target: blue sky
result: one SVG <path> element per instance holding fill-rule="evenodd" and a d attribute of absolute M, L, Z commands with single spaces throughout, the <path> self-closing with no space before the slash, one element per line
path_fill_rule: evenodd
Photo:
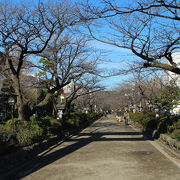
<path fill-rule="evenodd" d="M 104 69 L 105 71 L 109 71 L 123 69 L 121 68 L 127 67 L 127 63 L 132 61 L 133 59 L 132 53 L 128 50 L 120 48 L 110 45 L 102 43 L 97 41 L 93 41 L 93 46 L 99 50 L 103 51 L 104 52 L 102 58 L 103 60 L 99 66 L 100 69 Z M 101 84 L 105 86 L 109 90 L 117 86 L 117 84 L 123 83 L 125 81 L 131 76 L 129 75 L 122 75 L 120 76 L 115 76 L 107 78 L 102 80 Z M 39 2 L 39 0 L 7 0 L 6 2 L 10 3 L 9 4 L 13 3 L 17 3 L 22 2 L 26 4 L 30 3 L 31 4 Z M 93 0 L 91 1 L 95 4 L 98 4 L 99 0 L 95 1 Z M 129 3 L 129 1 L 127 2 L 120 2 L 118 3 L 123 3 L 124 6 L 127 3 Z M 110 32 L 112 30 L 105 26 L 106 30 L 109 29 Z M 73 2 L 77 0 L 69 0 L 69 2 Z M 0 0 L 1 3 L 2 0 Z M 123 60 L 123 64 L 122 62 Z"/>
<path fill-rule="evenodd" d="M 128 67 L 128 63 L 132 63 L 135 60 L 139 60 L 136 56 L 132 55 L 131 51 L 113 46 L 101 43 L 97 41 L 93 41 L 93 48 L 97 48 L 97 49 L 105 52 L 102 57 L 103 61 L 99 64 L 99 69 L 104 69 L 108 72 L 109 71 L 114 70 L 118 71 L 120 69 L 127 68 Z M 108 88 L 106 89 L 111 89 L 117 86 L 118 84 L 123 83 L 133 76 L 130 75 L 122 75 L 118 76 L 115 76 L 107 78 L 102 80 L 101 84 L 106 86 Z M 111 35 L 116 39 L 118 43 L 118 35 L 118 34 L 115 33 L 109 25 L 105 26 L 101 24 L 100 25 L 101 21 L 98 25 L 98 29 L 97 27 L 93 27 L 94 32 L 97 37 L 101 37 L 98 35 L 104 35 L 106 39 L 108 35 L 111 39 Z M 38 0 L 0 0 L 1 3 L 3 1 L 10 5 L 13 3 L 17 3 L 22 2 L 27 5 L 30 6 L 30 4 L 37 3 L 40 1 Z M 117 0 L 114 2 L 116 2 L 122 7 L 128 6 L 128 4 L 132 4 L 134 2 L 138 2 L 135 0 L 129 0 L 127 1 Z M 157 34 L 158 30 L 164 32 L 161 28 L 158 29 L 157 27 L 161 27 L 161 23 L 168 22 L 168 20 L 163 20 L 163 22 L 154 25 L 153 25 L 157 32 L 155 31 Z M 93 1 L 95 0 L 89 0 L 92 4 L 97 5 L 98 5 L 98 8 L 104 7 L 98 3 L 103 1 L 104 0 L 99 0 Z M 80 2 L 85 2 L 88 0 L 66 0 L 70 3 L 77 2 L 82 1 Z M 43 2 L 50 2 L 48 1 L 54 2 L 58 1 L 63 2 L 63 0 L 40 0 Z M 171 29 L 171 24 L 166 23 L 165 30 L 167 29 L 167 30 Z M 82 29 L 81 28 L 82 32 L 85 29 L 81 27 Z M 122 39 L 122 35 L 120 38 L 119 36 L 120 41 Z M 180 25 L 177 25 L 177 30 L 179 26 Z M 119 19 L 115 19 L 119 22 Z M 175 36 L 177 36 L 176 32 L 175 34 L 174 32 Z M 85 34 L 86 32 L 87 34 L 87 28 L 86 30 Z M 156 42 L 157 46 L 158 48 L 158 42 L 157 44 Z M 175 25 L 173 22 L 173 26 Z M 110 35 L 109 33 L 113 33 Z M 112 34 L 114 33 L 114 37 Z M 110 1 L 113 2 L 115 1 Z"/>
<path fill-rule="evenodd" d="M 117 71 L 120 69 L 125 69 L 129 67 L 129 64 L 130 62 L 131 64 L 135 57 L 130 50 L 125 49 L 110 45 L 96 41 L 94 41 L 93 44 L 95 48 L 104 52 L 104 56 L 102 56 L 103 61 L 102 62 L 99 66 L 99 68 L 101 68 L 107 71 L 115 70 Z M 119 84 L 123 83 L 129 79 L 130 78 L 132 78 L 132 75 L 130 74 L 126 75 L 124 75 L 114 76 L 102 79 L 102 80 L 101 84 L 105 86 L 108 90 L 110 90 L 114 88 Z"/>

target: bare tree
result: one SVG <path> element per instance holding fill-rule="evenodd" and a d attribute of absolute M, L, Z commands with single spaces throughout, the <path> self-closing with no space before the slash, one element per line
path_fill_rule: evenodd
<path fill-rule="evenodd" d="M 25 120 L 24 107 L 25 102 L 22 95 L 20 83 L 20 76 L 24 61 L 25 61 L 27 56 L 31 54 L 36 54 L 41 52 L 44 50 L 56 29 L 56 20 L 52 21 L 49 18 L 47 9 L 40 5 L 34 9 L 28 8 L 24 6 L 18 7 L 10 7 L 5 3 L 1 5 L 1 18 L 0 23 L 1 21 L 0 27 L 1 47 L 3 50 L 3 54 L 6 64 L 7 68 L 9 70 L 17 98 L 18 114 L 20 120 Z"/>
<path fill-rule="evenodd" d="M 79 105 L 80 103 L 84 96 L 89 96 L 89 101 L 85 103 L 87 104 L 85 106 L 90 105 L 92 101 L 93 102 L 92 104 L 95 105 L 93 100 L 94 94 L 104 89 L 103 87 L 98 84 L 99 82 L 98 77 L 93 75 L 88 74 L 85 74 L 84 77 L 79 78 L 81 79 L 75 79 L 73 82 L 74 86 L 72 88 L 71 92 L 66 98 L 66 110 L 68 111 L 72 102 L 78 102 Z M 78 109 L 82 109 L 84 106 L 80 106 L 82 107 Z M 75 100 L 78 99 L 77 101 Z"/>
<path fill-rule="evenodd" d="M 32 55 L 37 55 L 43 52 L 46 48 L 51 39 L 55 33 L 61 36 L 63 32 L 72 26 L 79 23 L 80 19 L 75 13 L 75 7 L 65 2 L 55 3 L 50 3 L 44 4 L 41 2 L 36 5 L 30 5 L 26 6 L 23 4 L 17 5 L 9 4 L 4 1 L 1 3 L 0 10 L 0 45 L 2 53 L 1 54 L 2 58 L 5 62 L 5 65 L 13 82 L 13 86 L 15 90 L 17 96 L 18 116 L 19 120 L 26 120 L 25 113 L 24 114 L 26 101 L 23 96 L 20 81 L 20 74 L 22 73 L 22 69 L 28 57 Z"/>
<path fill-rule="evenodd" d="M 66 35 L 61 37 L 58 33 L 54 35 L 54 37 L 49 44 L 47 48 L 44 52 L 40 54 L 43 58 L 40 61 L 43 65 L 39 67 L 42 71 L 44 79 L 44 85 L 48 90 L 48 92 L 45 99 L 36 106 L 41 107 L 48 103 L 49 99 L 54 96 L 55 93 L 58 97 L 58 94 L 63 91 L 63 87 L 67 86 L 68 84 L 73 83 L 71 88 L 71 92 L 66 99 L 66 109 L 68 109 L 72 101 L 80 96 L 87 94 L 99 89 L 100 87 L 96 85 L 98 71 L 97 70 L 97 66 L 98 58 L 93 59 L 93 52 L 87 45 L 88 41 L 85 37 L 75 36 L 70 36 L 72 31 L 67 31 Z"/>
<path fill-rule="evenodd" d="M 142 0 L 136 1 L 127 7 L 123 4 L 115 0 L 114 1 L 102 0 L 104 7 L 101 6 L 100 8 L 89 6 L 89 12 L 92 12 L 92 19 L 97 19 L 96 23 L 97 22 L 105 22 L 105 26 L 109 26 L 111 30 L 105 34 L 105 30 L 99 30 L 99 36 L 94 30 L 98 28 L 98 24 L 95 28 L 91 28 L 93 24 L 87 23 L 89 31 L 94 38 L 102 42 L 110 44 L 116 46 L 120 48 L 125 48 L 131 50 L 133 54 L 140 58 L 144 62 L 143 65 L 145 67 L 154 67 L 173 72 L 173 73 L 180 74 L 180 69 L 178 65 L 174 60 L 173 53 L 179 51 L 180 47 L 179 20 L 180 22 L 180 2 L 176 0 L 160 0 Z M 165 64 L 165 58 L 169 62 Z M 89 15 L 85 20 L 91 18 Z"/>
<path fill-rule="evenodd" d="M 134 108 L 137 109 L 137 105 L 140 106 L 143 111 L 152 110 L 152 106 L 151 108 L 149 107 L 153 105 L 152 104 L 152 100 L 160 94 L 163 87 L 164 86 L 161 78 L 162 74 L 161 71 L 158 71 L 154 69 L 154 71 L 150 70 L 151 71 L 147 71 L 146 69 L 141 68 L 141 71 L 140 69 L 133 73 L 133 78 L 129 80 L 133 85 L 131 89 L 131 94 L 132 104 L 134 104 Z"/>

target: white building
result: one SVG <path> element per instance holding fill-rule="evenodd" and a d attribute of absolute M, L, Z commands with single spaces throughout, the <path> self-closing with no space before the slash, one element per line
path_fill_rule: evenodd
<path fill-rule="evenodd" d="M 163 77 L 165 84 L 169 84 L 170 81 L 173 81 L 177 86 L 178 87 L 180 88 L 180 75 L 174 73 L 169 71 L 170 72 L 164 72 L 164 76 Z M 173 60 L 177 65 L 180 69 L 180 52 L 176 52 L 172 54 Z M 175 106 L 174 107 L 171 112 L 174 114 L 180 114 L 180 102 L 179 105 Z"/>
<path fill-rule="evenodd" d="M 63 87 L 63 92 L 66 94 L 71 94 L 73 92 L 74 88 L 74 82 L 70 82 L 69 84 Z"/>
<path fill-rule="evenodd" d="M 176 74 L 172 72 L 168 71 L 169 72 L 164 72 L 163 79 L 165 83 L 165 84 L 169 84 L 170 81 L 173 81 L 179 88 L 180 86 L 180 75 Z M 172 54 L 173 60 L 177 65 L 180 69 L 180 52 L 176 52 Z"/>

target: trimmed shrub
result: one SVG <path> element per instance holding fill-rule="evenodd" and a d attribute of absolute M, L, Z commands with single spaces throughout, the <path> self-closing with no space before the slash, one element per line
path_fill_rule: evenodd
<path fill-rule="evenodd" d="M 171 134 L 175 129 L 180 128 L 180 125 L 178 128 L 178 123 L 179 123 L 178 121 L 179 117 L 170 115 L 161 115 L 159 119 L 158 120 L 158 128 L 157 126 L 159 133 L 166 133 Z"/>
<path fill-rule="evenodd" d="M 39 141 L 42 137 L 43 133 L 43 129 L 36 123 L 28 123 L 27 127 L 26 128 L 22 128 L 17 132 L 16 137 L 16 138 L 18 142 L 21 146 L 26 146 L 34 143 L 35 142 Z"/>
<path fill-rule="evenodd" d="M 8 141 L 8 133 L 5 126 L 3 125 L 5 124 L 0 124 L 0 145 L 6 144 Z"/>
<path fill-rule="evenodd" d="M 94 119 L 95 117 L 96 119 L 97 113 L 93 112 L 94 113 L 87 113 L 87 120 L 90 121 Z"/>
<path fill-rule="evenodd" d="M 180 140 L 180 117 L 178 116 L 171 116 L 170 118 L 172 122 L 172 124 L 168 126 L 168 134 L 173 138 L 178 140 L 179 142 Z"/>
<path fill-rule="evenodd" d="M 176 117 L 175 115 L 175 117 L 171 116 L 170 118 L 172 119 L 172 124 L 168 126 L 168 133 L 170 134 L 176 129 L 180 129 L 180 117 Z"/>
<path fill-rule="evenodd" d="M 38 119 L 34 116 L 30 117 L 29 121 L 21 121 L 16 118 L 13 119 L 14 125 L 14 131 L 12 131 L 12 121 L 11 119 L 7 121 L 5 125 L 2 125 L 1 129 L 4 129 L 0 133 L 3 133 L 4 136 L 1 136 L 0 141 L 0 142 L 4 143 L 4 142 L 8 141 L 8 137 L 9 137 L 13 138 L 14 142 L 15 143 L 21 146 L 25 146 L 33 144 L 33 143 L 41 141 L 44 136 L 50 134 L 58 134 L 62 132 L 62 129 L 73 128 L 79 127 L 82 124 L 91 120 L 99 115 L 99 114 L 95 113 L 91 114 L 91 113 L 87 114 L 83 113 L 75 112 L 68 115 L 65 115 L 64 118 L 63 124 L 56 119 L 49 116 L 41 117 L 43 118 Z"/>
<path fill-rule="evenodd" d="M 179 142 L 180 140 L 180 129 L 176 129 L 172 132 L 171 137 L 178 140 Z"/>
<path fill-rule="evenodd" d="M 153 113 L 147 113 L 138 112 L 134 113 L 130 113 L 130 117 L 132 121 L 137 123 L 143 126 L 143 128 L 145 131 L 149 129 L 156 129 L 158 134 L 164 133 L 168 133 L 171 137 L 179 140 L 180 138 L 180 117 L 176 116 L 161 114 L 159 118 L 155 118 L 155 114 Z"/>
<path fill-rule="evenodd" d="M 66 130 L 66 128 L 79 127 L 79 125 L 84 121 L 84 117 L 86 120 L 86 115 L 83 113 L 74 112 L 69 114 L 68 114 L 64 116 L 64 120 L 63 125 Z"/>
<path fill-rule="evenodd" d="M 26 146 L 38 141 L 42 137 L 43 133 L 43 130 L 36 121 L 21 121 L 16 118 L 13 119 L 14 123 L 14 132 L 12 132 L 12 121 L 11 119 L 6 122 L 6 129 L 9 135 L 14 137 L 17 143 L 21 146 Z"/>
<path fill-rule="evenodd" d="M 65 129 L 68 128 L 78 127 L 82 124 L 86 122 L 89 122 L 95 118 L 99 117 L 101 115 L 98 113 L 86 113 L 74 112 L 69 114 L 68 114 L 64 116 L 63 126 Z"/>
<path fill-rule="evenodd" d="M 52 117 L 48 116 L 44 116 L 46 117 L 42 117 L 37 121 L 40 127 L 44 130 L 44 134 L 56 134 L 60 133 L 62 129 L 62 125 L 61 122 L 60 122 L 56 119 Z"/>
<path fill-rule="evenodd" d="M 141 125 L 143 125 L 141 126 L 145 129 L 149 128 L 154 129 L 156 128 L 156 124 L 155 113 L 149 112 L 145 113 L 141 112 L 137 112 L 135 113 L 130 113 L 130 117 L 131 121 L 135 122 Z"/>
<path fill-rule="evenodd" d="M 44 129 L 45 129 L 50 126 L 50 119 L 53 117 L 47 116 L 43 117 L 42 116 L 39 120 L 39 122 Z"/>
<path fill-rule="evenodd" d="M 11 134 L 12 130 L 12 119 L 11 119 L 7 121 L 5 125 L 7 132 Z M 14 127 L 15 132 L 19 127 L 20 125 L 21 127 L 22 123 L 18 118 L 15 118 L 13 119 Z"/>
<path fill-rule="evenodd" d="M 53 134 L 57 134 L 61 132 L 62 130 L 62 126 L 61 122 L 60 122 L 56 119 L 52 118 L 51 117 L 50 122 L 49 132 Z"/>

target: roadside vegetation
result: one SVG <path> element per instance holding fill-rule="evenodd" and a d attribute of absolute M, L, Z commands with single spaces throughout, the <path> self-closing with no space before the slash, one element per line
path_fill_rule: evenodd
<path fill-rule="evenodd" d="M 179 88 L 173 84 L 172 82 L 168 85 L 164 86 L 161 90 L 156 96 L 152 96 L 150 100 L 154 105 L 155 109 L 152 108 L 150 113 L 147 111 L 147 107 L 144 108 L 144 111 L 140 112 L 132 113 L 130 114 L 131 118 L 132 121 L 137 123 L 141 125 L 142 126 L 144 131 L 147 131 L 152 130 L 150 131 L 156 130 L 156 136 L 159 137 L 159 135 L 163 133 L 167 134 L 173 138 L 178 140 L 179 142 L 180 140 L 180 116 L 178 113 L 176 114 L 173 113 L 173 109 L 179 104 L 180 100 L 179 92 Z"/>
<path fill-rule="evenodd" d="M 159 117 L 156 117 L 156 114 L 151 112 L 145 112 L 147 113 L 140 112 L 132 113 L 131 111 L 130 115 L 131 121 L 136 124 L 141 125 L 144 131 L 149 131 L 153 132 L 153 130 L 156 130 L 156 134 L 157 138 L 161 133 L 165 134 L 163 133 L 167 134 L 173 138 L 178 140 L 179 142 L 180 140 L 180 116 L 170 115 L 161 114 Z"/>
<path fill-rule="evenodd" d="M 100 113 L 92 113 L 100 110 L 104 111 L 113 110 L 123 110 L 127 109 L 131 111 L 135 110 L 135 113 L 131 113 L 131 120 L 138 123 L 145 129 L 156 129 L 158 133 L 168 133 L 172 138 L 180 139 L 180 123 L 179 116 L 174 116 L 170 112 L 180 101 L 179 87 L 174 84 L 163 84 L 159 75 L 157 78 L 152 72 L 158 73 L 161 70 L 173 73 L 179 77 L 180 73 L 180 68 L 176 60 L 175 55 L 178 57 L 180 37 L 179 38 L 178 24 L 180 20 L 180 9 L 179 4 L 176 0 L 170 1 L 152 1 L 142 0 L 124 8 L 116 1 L 100 1 L 101 3 L 92 4 L 88 1 L 77 2 L 75 1 L 70 2 L 65 0 L 57 1 L 45 1 L 37 3 L 15 3 L 2 0 L 0 8 L 0 73 L 3 77 L 2 87 L 0 90 L 0 121 L 4 123 L 0 125 L 0 147 L 23 146 L 30 145 L 52 135 L 62 134 L 67 130 L 77 129 L 83 124 L 88 123 L 102 114 Z M 126 69 L 120 69 L 117 71 L 99 68 L 104 59 L 104 52 L 99 48 L 95 49 L 94 40 L 131 51 L 135 55 L 134 62 Z M 130 86 L 126 80 L 120 88 L 112 91 L 106 91 L 100 84 L 101 78 L 130 73 L 133 73 L 134 78 Z M 63 122 L 56 119 L 60 112 L 56 105 L 63 105 Z M 128 58 L 121 57 L 118 61 L 122 65 Z M 14 98 L 13 104 L 8 101 L 10 97 Z M 145 79 L 148 73 L 151 80 Z M 65 88 L 68 89 L 68 93 L 63 92 Z M 61 99 L 61 95 L 64 95 L 65 99 Z M 163 62 L 167 59 L 167 63 Z"/>
<path fill-rule="evenodd" d="M 3 151 L 3 147 L 7 152 L 7 148 L 18 147 L 22 147 L 30 145 L 34 144 L 32 143 L 40 142 L 44 139 L 54 135 L 58 135 L 62 138 L 64 136 L 64 132 L 69 131 L 75 131 L 79 128 L 85 125 L 87 125 L 102 115 L 103 114 L 99 112 L 97 113 L 85 113 L 73 112 L 64 116 L 63 121 L 61 122 L 56 119 L 52 117 L 48 116 L 37 118 L 35 116 L 31 116 L 29 121 L 25 121 L 23 122 L 19 120 L 16 118 L 13 119 L 13 124 L 11 119 L 5 122 L 7 123 L 5 123 L 0 125 L 0 141 L 1 151 L 0 153 L 6 153 L 4 152 Z M 11 125 L 14 124 L 13 126 Z"/>

